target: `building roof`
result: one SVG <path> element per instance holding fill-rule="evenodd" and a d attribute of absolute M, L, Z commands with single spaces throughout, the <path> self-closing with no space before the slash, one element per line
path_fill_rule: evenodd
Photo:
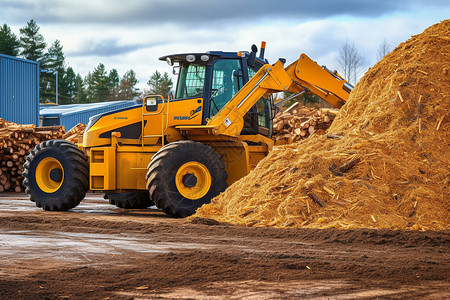
<path fill-rule="evenodd" d="M 135 100 L 122 100 L 120 101 L 97 102 L 95 103 L 71 104 L 67 105 L 41 104 L 40 107 L 40 116 L 52 117 L 65 116 L 76 114 L 85 113 L 94 113 L 98 111 L 106 109 L 111 110 L 128 106 L 136 105 L 139 103 Z"/>

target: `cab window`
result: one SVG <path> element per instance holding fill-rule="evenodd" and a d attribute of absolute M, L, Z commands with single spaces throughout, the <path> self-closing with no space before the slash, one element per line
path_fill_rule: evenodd
<path fill-rule="evenodd" d="M 205 77 L 206 65 L 187 63 L 185 64 L 181 64 L 180 69 L 180 73 L 176 93 L 176 99 L 203 97 L 203 92 Z"/>
<path fill-rule="evenodd" d="M 250 67 L 249 66 L 248 71 L 249 80 L 255 75 L 257 71 Z"/>
<path fill-rule="evenodd" d="M 258 121 L 258 126 L 268 128 L 270 125 L 270 115 L 269 113 L 270 109 L 270 103 L 268 99 L 264 98 L 260 98 L 256 104 Z"/>
<path fill-rule="evenodd" d="M 261 134 L 265 136 L 271 136 L 271 103 L 269 99 L 262 97 L 257 102 L 247 113 L 244 117 L 244 123 L 243 134 Z M 258 64 L 255 64 L 255 67 L 248 66 L 248 73 L 249 81 L 262 66 Z"/>
<path fill-rule="evenodd" d="M 240 59 L 218 59 L 214 62 L 213 69 L 213 73 L 211 89 L 210 117 L 213 117 L 239 90 L 243 85 L 243 74 Z"/>

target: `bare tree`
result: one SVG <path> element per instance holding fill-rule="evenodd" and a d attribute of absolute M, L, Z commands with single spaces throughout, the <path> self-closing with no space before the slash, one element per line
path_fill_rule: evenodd
<path fill-rule="evenodd" d="M 355 46 L 354 43 L 349 43 L 351 42 L 347 41 L 341 46 L 338 56 L 336 58 L 338 67 L 347 81 L 354 83 L 356 83 L 357 79 L 363 70 L 365 63 L 365 59 Z"/>
<path fill-rule="evenodd" d="M 390 52 L 390 47 L 385 38 L 380 45 L 377 52 L 377 60 L 379 61 L 384 58 L 384 56 Z"/>

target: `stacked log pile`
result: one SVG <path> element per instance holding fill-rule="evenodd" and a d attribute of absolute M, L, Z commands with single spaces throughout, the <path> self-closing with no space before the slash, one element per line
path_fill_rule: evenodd
<path fill-rule="evenodd" d="M 73 143 L 81 143 L 86 126 L 87 125 L 81 124 L 83 123 L 78 123 L 78 124 L 68 131 L 62 136 L 62 138 Z"/>
<path fill-rule="evenodd" d="M 281 141 L 284 143 L 292 143 L 308 137 L 313 133 L 320 134 L 324 134 L 331 124 L 339 111 L 336 109 L 321 109 L 311 108 L 303 106 L 299 106 L 297 102 L 284 112 L 279 113 L 275 116 L 273 124 L 273 135 L 276 141 Z"/>
<path fill-rule="evenodd" d="M 22 174 L 23 170 L 23 165 L 30 151 L 37 145 L 46 140 L 55 139 L 62 139 L 64 132 L 63 126 L 37 127 L 32 124 L 22 125 L 7 121 L 0 118 L 0 192 L 9 191 L 21 192 L 23 189 L 22 184 L 23 178 Z"/>

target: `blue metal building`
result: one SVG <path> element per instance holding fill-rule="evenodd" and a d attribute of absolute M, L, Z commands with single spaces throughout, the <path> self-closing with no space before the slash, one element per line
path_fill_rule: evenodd
<path fill-rule="evenodd" d="M 24 124 L 39 124 L 39 81 L 40 67 L 39 62 L 18 58 L 2 54 L 0 54 L 0 118 L 17 123 Z"/>
<path fill-rule="evenodd" d="M 71 128 L 79 123 L 86 124 L 88 123 L 90 117 L 102 113 L 124 108 L 135 105 L 140 105 L 136 100 L 123 100 L 121 101 L 114 101 L 82 104 L 60 105 L 48 105 L 42 104 L 40 110 L 40 126 L 64 125 L 66 131 L 70 130 Z"/>

